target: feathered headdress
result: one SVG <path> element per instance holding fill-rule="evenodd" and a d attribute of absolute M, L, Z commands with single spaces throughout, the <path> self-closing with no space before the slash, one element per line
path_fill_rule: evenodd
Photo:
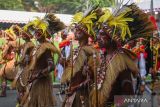
<path fill-rule="evenodd" d="M 126 8 L 130 8 L 132 11 L 128 12 L 126 15 L 126 17 L 129 17 L 134 19 L 134 21 L 133 22 L 129 22 L 128 25 L 130 29 L 131 34 L 132 34 L 131 38 L 127 38 L 126 41 L 127 42 L 131 40 L 132 40 L 142 37 L 147 37 L 151 35 L 155 29 L 153 24 L 149 18 L 149 15 L 140 9 L 139 8 L 139 7 L 134 4 L 133 4 L 126 6 Z"/>
<path fill-rule="evenodd" d="M 31 34 L 30 30 L 32 29 L 33 31 L 34 27 L 33 29 L 34 24 L 33 21 L 31 21 L 28 23 L 24 26 L 23 25 L 23 29 L 26 33 L 27 32 Z"/>
<path fill-rule="evenodd" d="M 51 35 L 61 30 L 65 29 L 65 27 L 66 27 L 64 23 L 60 21 L 60 19 L 56 17 L 53 13 L 50 13 L 48 14 L 44 17 L 45 18 L 43 19 L 47 21 L 49 25 L 48 26 L 48 30 Z"/>
<path fill-rule="evenodd" d="M 18 32 L 22 31 L 19 29 L 21 28 L 15 25 L 12 25 L 10 28 L 5 30 L 6 33 L 8 37 L 12 39 L 13 40 L 15 40 L 17 36 L 18 35 L 14 32 L 17 32 L 13 29 L 15 28 L 19 31 Z"/>
<path fill-rule="evenodd" d="M 111 39 L 116 40 L 116 41 L 121 43 L 125 43 L 133 39 L 135 39 L 139 37 L 146 36 L 152 33 L 153 29 L 153 26 L 150 20 L 149 21 L 149 16 L 140 9 L 134 4 L 130 4 L 132 5 L 125 5 L 114 14 L 109 11 L 110 10 L 105 10 L 105 14 L 100 17 L 98 21 L 98 23 L 102 30 L 106 32 L 110 37 Z"/>
<path fill-rule="evenodd" d="M 16 32 L 19 33 L 23 30 L 22 29 L 20 26 L 16 25 L 13 25 L 9 28 L 12 29 L 15 34 Z"/>
<path fill-rule="evenodd" d="M 36 19 L 30 22 L 23 27 L 24 31 L 28 32 L 33 35 L 33 32 L 35 32 L 35 30 L 41 29 L 42 31 L 43 36 L 47 37 L 45 36 L 47 36 L 47 32 L 48 26 L 49 25 L 48 22 L 43 19 L 41 19 L 37 17 L 36 18 Z"/>
<path fill-rule="evenodd" d="M 12 25 L 9 30 L 10 30 L 11 34 L 18 36 L 24 36 L 22 37 L 32 38 L 32 35 L 31 35 L 22 29 L 20 26 L 16 25 Z"/>
<path fill-rule="evenodd" d="M 96 9 L 98 7 L 94 7 L 90 9 L 85 13 L 79 12 L 77 13 L 73 16 L 72 25 L 74 24 L 75 26 L 75 28 L 79 29 L 85 33 L 87 35 L 93 38 L 95 38 L 95 34 L 96 35 L 93 29 L 95 21 L 97 20 L 97 16 Z"/>

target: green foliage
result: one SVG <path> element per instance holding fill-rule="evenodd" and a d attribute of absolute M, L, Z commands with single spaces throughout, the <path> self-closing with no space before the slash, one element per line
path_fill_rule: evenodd
<path fill-rule="evenodd" d="M 2 46 L 5 42 L 5 40 L 1 38 L 0 39 L 0 46 Z"/>
<path fill-rule="evenodd" d="M 36 11 L 43 12 L 49 12 L 47 11 L 57 13 L 72 14 L 76 13 L 78 11 L 84 11 L 90 7 L 92 5 L 98 4 L 102 7 L 109 7 L 115 4 L 115 0 L 0 0 L 0 9 L 4 9 L 17 10 Z M 35 4 L 35 2 L 38 2 L 38 5 Z"/>
<path fill-rule="evenodd" d="M 0 9 L 5 9 L 18 10 L 23 10 L 23 6 L 21 0 L 0 0 Z"/>
<path fill-rule="evenodd" d="M 93 4 L 99 4 L 100 7 L 108 7 L 116 5 L 115 4 L 115 0 L 91 0 L 89 1 Z"/>
<path fill-rule="evenodd" d="M 55 7 L 56 5 L 55 12 L 60 13 L 74 14 L 75 13 L 78 11 L 84 11 L 90 7 L 92 5 L 96 5 L 98 4 L 102 7 L 108 7 L 114 4 L 115 3 L 114 1 L 116 0 L 38 0 L 41 1 L 42 4 L 45 5 L 53 4 Z"/>

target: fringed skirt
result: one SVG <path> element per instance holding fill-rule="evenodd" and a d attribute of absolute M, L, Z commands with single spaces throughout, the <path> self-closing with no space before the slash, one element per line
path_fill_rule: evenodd
<path fill-rule="evenodd" d="M 52 79 L 50 74 L 49 76 L 43 77 L 34 81 L 32 85 L 32 86 L 29 96 L 28 103 L 26 107 L 54 107 L 55 105 L 55 100 L 53 94 Z"/>
<path fill-rule="evenodd" d="M 72 96 L 68 97 L 64 103 L 63 103 L 62 107 L 89 107 L 89 98 L 88 91 L 86 90 L 76 90 L 78 91 L 74 92 Z M 70 102 L 69 100 L 70 98 Z"/>

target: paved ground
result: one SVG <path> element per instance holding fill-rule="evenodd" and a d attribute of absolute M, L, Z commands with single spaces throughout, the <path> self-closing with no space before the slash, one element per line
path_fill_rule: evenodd
<path fill-rule="evenodd" d="M 0 107 L 15 107 L 16 103 L 16 91 L 14 90 L 8 90 L 7 93 L 7 97 L 0 97 Z"/>
<path fill-rule="evenodd" d="M 8 88 L 7 93 L 7 97 L 0 97 L 0 107 L 15 107 L 16 103 L 16 91 L 14 90 L 9 90 Z M 56 97 L 57 101 L 57 106 L 55 107 L 61 107 L 61 105 L 64 99 L 64 95 L 60 96 L 62 95 L 56 94 L 60 91 L 59 90 L 56 86 L 53 90 L 54 90 L 54 96 Z M 159 96 L 154 97 L 154 103 L 156 103 L 156 105 L 157 106 L 153 106 L 154 107 L 160 107 L 160 105 L 160 104 L 159 105 L 159 106 L 157 104 L 159 103 L 160 103 L 160 87 L 160 82 L 158 83 L 154 86 L 156 88 L 154 90 L 156 91 L 157 95 L 159 94 Z M 151 100 L 149 101 L 150 103 L 144 106 L 145 105 L 141 106 L 140 107 L 152 107 L 152 106 L 150 106 L 152 101 L 153 101 L 153 100 Z M 145 94 L 145 95 L 149 95 L 146 91 Z"/>
<path fill-rule="evenodd" d="M 15 107 L 16 105 L 16 91 L 14 90 L 7 90 L 7 97 L 0 97 L 0 107 Z M 61 105 L 64 99 L 64 95 L 62 95 L 62 96 L 57 94 L 59 90 L 57 89 L 59 88 L 54 88 L 54 91 L 56 91 L 56 93 L 54 93 L 54 95 L 56 98 L 57 102 L 57 106 L 55 107 L 61 107 Z"/>

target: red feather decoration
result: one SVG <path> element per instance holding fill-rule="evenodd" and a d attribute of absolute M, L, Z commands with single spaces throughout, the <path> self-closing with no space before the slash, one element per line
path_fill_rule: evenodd
<path fill-rule="evenodd" d="M 150 19 L 154 26 L 155 30 L 159 29 L 158 28 L 155 17 L 154 16 L 150 16 Z"/>

